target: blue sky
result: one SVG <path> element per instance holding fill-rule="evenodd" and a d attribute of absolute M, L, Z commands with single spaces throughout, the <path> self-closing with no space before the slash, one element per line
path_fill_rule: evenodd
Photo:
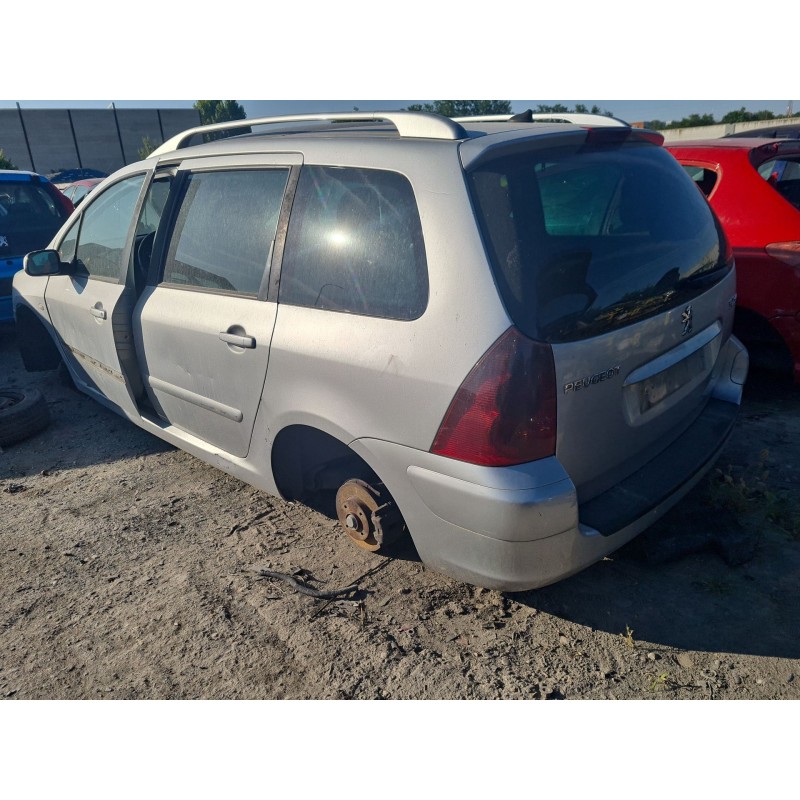
<path fill-rule="evenodd" d="M 512 100 L 512 108 L 516 112 L 535 107 L 541 103 L 554 104 L 559 102 L 572 107 L 577 102 L 589 106 L 596 105 L 629 122 L 656 119 L 667 121 L 680 119 L 693 113 L 703 114 L 712 113 L 719 120 L 726 112 L 744 107 L 749 111 L 769 110 L 778 115 L 783 115 L 786 111 L 788 103 L 792 101 L 794 112 L 800 112 L 800 100 L 647 100 L 625 99 L 610 100 L 598 99 L 551 99 L 547 100 Z M 240 100 L 249 117 L 334 111 L 350 111 L 355 106 L 362 110 L 388 110 L 406 107 L 410 104 L 428 102 L 424 100 Z M 107 108 L 113 100 L 21 100 L 0 100 L 0 107 L 13 108 L 18 101 L 23 108 Z M 147 107 L 191 107 L 193 100 L 114 100 L 117 108 Z"/>

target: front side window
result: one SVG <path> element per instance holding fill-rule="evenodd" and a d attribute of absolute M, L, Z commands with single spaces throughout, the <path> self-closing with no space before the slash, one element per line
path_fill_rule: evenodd
<path fill-rule="evenodd" d="M 143 174 L 117 182 L 89 204 L 83 213 L 74 260 L 75 274 L 104 279 L 118 280 L 126 273 L 127 263 L 123 257 L 137 202 L 145 178 Z M 68 254 L 65 241 L 62 245 L 62 252 Z"/>
<path fill-rule="evenodd" d="M 308 166 L 301 171 L 289 226 L 281 271 L 279 301 L 294 305 L 409 321 L 419 317 L 427 306 L 428 292 L 427 268 L 420 221 L 415 198 L 409 180 L 396 172 L 366 169 Z"/>
<path fill-rule="evenodd" d="M 187 176 L 174 230 L 170 241 L 161 283 L 179 286 L 249 295 L 258 295 L 276 232 L 289 172 L 288 168 L 274 168 L 191 173 Z"/>

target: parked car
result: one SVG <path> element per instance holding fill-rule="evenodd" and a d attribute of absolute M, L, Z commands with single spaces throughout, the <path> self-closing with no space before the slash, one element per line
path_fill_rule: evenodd
<path fill-rule="evenodd" d="M 733 248 L 737 267 L 738 297 L 734 331 L 747 345 L 754 363 L 793 374 L 795 383 L 800 383 L 800 141 L 732 137 L 723 139 L 672 144 L 667 147 L 703 191 L 723 225 Z"/>
<path fill-rule="evenodd" d="M 63 188 L 72 183 L 83 180 L 108 177 L 108 173 L 99 170 L 87 168 L 72 168 L 52 173 L 47 176 L 50 181 L 58 188 Z"/>
<path fill-rule="evenodd" d="M 155 435 L 264 490 L 329 512 L 355 544 L 374 552 L 409 532 L 421 560 L 434 569 L 485 587 L 517 591 L 550 583 L 584 568 L 634 537 L 680 499 L 713 463 L 734 424 L 748 367 L 747 351 L 731 334 L 735 293 L 734 265 L 722 229 L 686 174 L 661 146 L 662 137 L 601 116 L 572 122 L 453 120 L 427 113 L 386 112 L 246 120 L 258 132 L 187 147 L 195 128 L 163 144 L 147 160 L 123 168 L 83 203 L 49 249 L 30 254 L 13 286 L 23 359 L 28 369 L 51 369 L 63 359 L 77 387 Z M 240 122 L 207 126 L 198 132 L 237 131 Z"/>
<path fill-rule="evenodd" d="M 76 206 L 95 188 L 105 179 L 102 178 L 91 178 L 74 182 L 63 187 L 61 190 L 66 197 Z"/>
<path fill-rule="evenodd" d="M 760 138 L 783 139 L 800 139 L 800 124 L 784 124 L 769 127 L 754 129 L 756 130 L 738 132 L 738 133 L 727 134 L 725 138 L 752 138 L 756 137 Z"/>
<path fill-rule="evenodd" d="M 35 173 L 15 170 L 0 170 L 0 323 L 14 320 L 11 299 L 13 275 L 23 267 L 23 257 L 27 252 L 45 247 L 50 241 L 73 210 L 72 203 L 65 197 L 44 177 Z"/>

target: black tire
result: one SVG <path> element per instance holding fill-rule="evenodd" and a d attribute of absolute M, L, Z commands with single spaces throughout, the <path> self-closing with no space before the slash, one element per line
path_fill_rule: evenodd
<path fill-rule="evenodd" d="M 21 390 L 5 388 L 0 388 L 0 447 L 23 440 L 45 428 L 50 422 L 49 410 L 43 395 L 36 389 Z"/>

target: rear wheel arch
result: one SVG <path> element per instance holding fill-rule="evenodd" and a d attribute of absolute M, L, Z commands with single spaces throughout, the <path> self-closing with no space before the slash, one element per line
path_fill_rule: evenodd
<path fill-rule="evenodd" d="M 381 480 L 366 461 L 341 440 L 317 428 L 301 424 L 293 424 L 282 429 L 275 438 L 271 453 L 271 468 L 278 491 L 284 499 L 298 500 L 318 510 L 317 505 L 332 506 L 336 491 L 349 478 L 358 478 L 372 483 Z"/>

